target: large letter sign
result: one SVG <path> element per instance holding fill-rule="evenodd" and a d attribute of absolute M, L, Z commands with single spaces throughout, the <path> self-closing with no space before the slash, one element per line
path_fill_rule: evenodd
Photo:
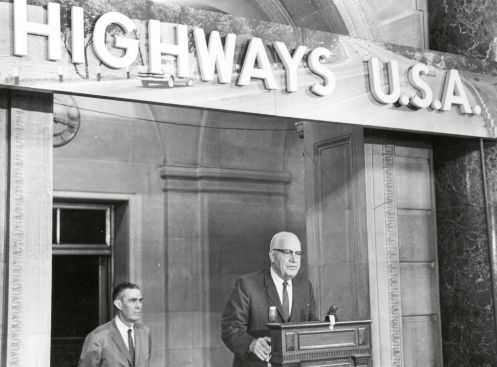
<path fill-rule="evenodd" d="M 115 47 L 126 50 L 124 57 L 117 57 L 111 54 L 105 43 L 105 33 L 108 26 L 112 24 L 115 24 L 122 28 L 126 33 L 132 32 L 136 27 L 133 21 L 123 14 L 116 12 L 109 12 L 99 18 L 94 28 L 94 39 L 93 43 L 95 52 L 101 61 L 108 66 L 116 69 L 129 67 L 136 59 L 138 55 L 138 40 L 128 39 L 124 37 L 116 37 L 115 43 Z"/>
<path fill-rule="evenodd" d="M 56 3 L 48 3 L 48 19 L 47 24 L 37 23 L 27 21 L 27 7 L 26 0 L 15 0 L 13 5 L 14 19 L 14 55 L 21 56 L 27 56 L 27 35 L 30 34 L 46 36 L 48 37 L 48 59 L 56 61 L 61 59 L 61 39 L 60 34 L 61 30 L 60 23 L 60 5 Z"/>

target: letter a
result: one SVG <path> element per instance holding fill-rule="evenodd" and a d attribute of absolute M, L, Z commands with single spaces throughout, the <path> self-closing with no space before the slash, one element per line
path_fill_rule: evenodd
<path fill-rule="evenodd" d="M 462 113 L 466 113 L 468 114 L 472 113 L 471 107 L 468 100 L 461 80 L 458 71 L 454 69 L 448 71 L 444 85 L 442 97 L 442 105 L 441 110 L 445 111 L 449 111 L 453 104 L 458 104 L 460 107 Z M 457 88 L 457 94 L 455 93 Z"/>

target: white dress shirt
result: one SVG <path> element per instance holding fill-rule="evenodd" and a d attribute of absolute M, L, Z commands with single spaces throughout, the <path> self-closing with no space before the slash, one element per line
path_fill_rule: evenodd
<path fill-rule="evenodd" d="M 276 287 L 280 301 L 281 304 L 283 304 L 283 283 L 284 281 L 274 270 L 272 266 L 270 269 L 271 276 L 274 283 Z M 289 316 L 291 315 L 292 307 L 293 296 L 292 285 L 292 280 L 290 279 L 291 280 L 287 280 L 288 285 L 287 286 L 287 290 L 289 301 Z"/>
<path fill-rule="evenodd" d="M 115 319 L 117 327 L 128 350 L 129 350 L 128 339 L 128 329 L 132 328 L 131 337 L 132 335 L 133 344 L 136 345 L 135 340 L 134 326 L 133 324 L 130 328 L 122 322 L 118 316 L 116 316 Z"/>

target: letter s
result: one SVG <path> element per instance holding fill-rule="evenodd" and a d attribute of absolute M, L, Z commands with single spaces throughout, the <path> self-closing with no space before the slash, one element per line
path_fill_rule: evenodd
<path fill-rule="evenodd" d="M 421 79 L 421 73 L 426 74 L 430 71 L 427 65 L 419 63 L 410 67 L 408 74 L 408 78 L 411 85 L 421 93 L 422 98 L 417 94 L 411 99 L 410 103 L 418 108 L 427 108 L 431 104 L 433 97 L 432 91 L 430 87 L 426 82 Z"/>
<path fill-rule="evenodd" d="M 312 86 L 311 89 L 312 92 L 320 96 L 325 96 L 331 94 L 335 90 L 336 82 L 333 72 L 328 68 L 320 62 L 321 57 L 328 58 L 331 56 L 331 52 L 327 49 L 323 47 L 317 47 L 310 52 L 307 60 L 310 71 L 319 76 L 323 79 L 324 83 L 322 84 L 317 83 Z"/>

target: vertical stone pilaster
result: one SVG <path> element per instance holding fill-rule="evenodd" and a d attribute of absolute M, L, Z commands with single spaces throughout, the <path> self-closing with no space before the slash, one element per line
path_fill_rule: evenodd
<path fill-rule="evenodd" d="M 7 198 L 8 192 L 8 140 L 8 109 L 9 93 L 6 90 L 0 91 L 0 260 L 0 288 L 3 292 L 0 292 L 0 315 L 5 315 L 4 311 L 6 291 L 5 293 L 7 264 L 6 263 L 8 260 L 6 256 L 8 248 L 7 243 L 8 238 L 7 235 L 8 226 L 7 215 L 8 202 Z M 6 335 L 5 322 L 5 317 L 0 317 L 0 346 L 3 346 L 0 350 L 0 366 L 5 360 L 5 339 Z"/>
<path fill-rule="evenodd" d="M 444 366 L 492 366 L 497 364 L 497 351 L 496 327 L 492 294 L 491 265 L 489 255 L 489 243 L 486 213 L 481 155 L 479 141 L 475 139 L 458 139 L 446 137 L 437 139 L 434 145 L 434 163 L 436 184 L 437 212 L 437 236 L 439 260 L 440 294 Z M 489 193 L 489 203 L 491 207 L 495 205 L 495 185 L 496 151 L 494 142 L 489 142 L 486 146 L 486 155 L 487 185 Z"/>
<path fill-rule="evenodd" d="M 395 150 L 394 141 L 383 137 L 369 136 L 365 146 L 366 160 L 366 177 L 368 229 L 369 263 L 369 268 L 371 296 L 372 340 L 374 366 L 389 367 L 399 367 L 403 365 L 404 356 L 402 312 L 399 254 L 398 229 L 394 156 Z"/>
<path fill-rule="evenodd" d="M 8 199 L 9 203 L 8 224 L 7 311 L 6 367 L 44 367 L 50 365 L 51 264 L 52 154 L 52 95 L 12 91 L 10 95 L 10 107 L 9 122 L 10 126 L 9 179 Z"/>
<path fill-rule="evenodd" d="M 387 270 L 388 286 L 388 307 L 390 322 L 390 344 L 391 366 L 402 366 L 403 358 L 402 322 L 401 301 L 400 276 L 399 251 L 398 234 L 397 226 L 396 195 L 394 175 L 394 143 L 385 139 L 382 146 L 383 166 L 384 192 L 384 214 L 386 239 L 384 252 L 386 260 L 385 265 Z"/>

